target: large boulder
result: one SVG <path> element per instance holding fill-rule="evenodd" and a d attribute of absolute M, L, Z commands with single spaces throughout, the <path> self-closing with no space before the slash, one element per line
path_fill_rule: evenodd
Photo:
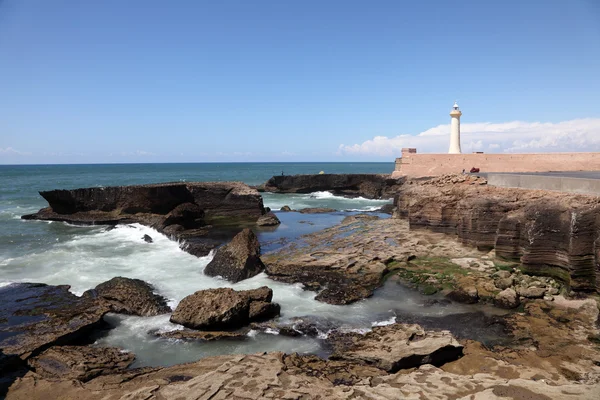
<path fill-rule="evenodd" d="M 167 304 L 166 299 L 162 296 L 154 293 L 154 288 L 149 284 L 141 280 L 122 277 L 115 277 L 108 281 L 100 284 L 95 289 L 84 292 L 84 296 L 90 296 L 106 303 L 112 312 L 123 314 L 143 316 L 154 316 L 171 312 L 171 308 Z"/>
<path fill-rule="evenodd" d="M 281 223 L 277 216 L 272 212 L 270 211 L 264 215 L 259 218 L 256 223 L 259 226 L 275 226 L 280 224 Z"/>
<path fill-rule="evenodd" d="M 56 346 L 44 351 L 40 354 L 28 360 L 28 364 L 35 372 L 43 377 L 55 379 L 74 379 L 85 382 L 97 376 L 122 372 L 134 361 L 135 355 L 117 348 L 111 348 L 84 346 Z"/>
<path fill-rule="evenodd" d="M 494 300 L 494 304 L 498 307 L 509 309 L 518 307 L 520 303 L 519 298 L 515 290 L 511 288 L 507 288 L 497 294 Z"/>
<path fill-rule="evenodd" d="M 436 366 L 440 366 L 447 362 L 455 360 L 462 356 L 463 346 L 459 344 L 449 331 L 426 331 L 418 325 L 395 324 L 377 327 L 364 335 L 357 333 L 343 333 L 331 334 L 329 339 L 335 350 L 329 359 L 350 361 L 361 364 L 374 366 L 392 373 L 396 372 L 401 369 L 414 368 L 424 364 L 432 364 Z"/>
<path fill-rule="evenodd" d="M 250 229 L 246 228 L 232 239 L 231 242 L 218 249 L 212 261 L 204 268 L 204 273 L 209 276 L 220 276 L 234 283 L 249 278 L 258 274 L 263 271 L 265 267 L 260 258 L 260 245 L 256 236 Z"/>
<path fill-rule="evenodd" d="M 93 330 L 104 326 L 103 317 L 110 309 L 106 306 L 91 298 L 79 297 L 69 292 L 69 286 L 65 285 L 57 286 L 35 283 L 20 283 L 0 287 L 0 353 L 9 358 L 16 356 L 24 360 L 43 349 L 56 344 L 69 344 L 88 337 Z"/>
<path fill-rule="evenodd" d="M 271 303 L 272 295 L 271 289 L 265 287 L 257 289 L 244 291 L 236 291 L 230 288 L 210 289 L 198 291 L 186 297 L 181 301 L 172 315 L 170 321 L 192 329 L 209 331 L 238 329 L 247 325 L 253 321 L 262 320 L 273 317 L 279 314 L 279 305 Z"/>

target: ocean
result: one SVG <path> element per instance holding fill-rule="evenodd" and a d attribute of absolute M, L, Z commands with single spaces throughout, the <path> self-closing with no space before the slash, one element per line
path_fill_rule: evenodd
<path fill-rule="evenodd" d="M 274 290 L 274 301 L 281 304 L 283 319 L 308 315 L 337 321 L 350 329 L 365 330 L 376 324 L 393 322 L 394 316 L 390 310 L 401 308 L 437 313 L 456 312 L 449 309 L 423 308 L 419 295 L 398 285 L 386 285 L 370 299 L 347 306 L 334 306 L 314 300 L 316 293 L 303 290 L 301 285 L 284 284 L 270 280 L 264 273 L 236 284 L 205 276 L 202 271 L 213 255 L 198 258 L 181 250 L 178 244 L 150 228 L 137 224 L 123 225 L 111 230 L 101 226 L 75 226 L 59 222 L 30 221 L 20 220 L 21 215 L 32 213 L 48 205 L 38 192 L 46 190 L 112 186 L 181 181 L 241 181 L 251 185 L 263 183 L 273 175 L 317 173 L 391 173 L 394 163 L 197 163 L 193 164 L 131 164 L 0 166 L 0 287 L 15 282 L 34 282 L 71 285 L 71 291 L 78 295 L 102 282 L 117 276 L 142 279 L 154 285 L 158 292 L 168 298 L 174 308 L 182 298 L 198 290 L 219 287 L 249 289 L 267 285 Z M 106 319 L 114 328 L 95 342 L 102 346 L 118 346 L 137 355 L 135 366 L 170 365 L 199 359 L 210 355 L 278 351 L 321 354 L 324 349 L 320 338 L 292 338 L 251 331 L 245 339 L 208 342 L 187 342 L 155 337 L 151 332 L 174 330 L 182 327 L 169 323 L 169 315 L 153 317 L 138 317 L 109 314 Z M 377 210 L 389 200 L 347 199 L 323 191 L 310 194 L 263 194 L 265 205 L 276 211 L 285 204 L 295 209 L 307 207 L 325 207 L 337 209 L 336 213 L 308 215 L 296 213 L 276 213 L 283 223 L 278 228 L 257 232 L 264 252 L 274 250 L 282 238 L 291 239 L 335 224 L 351 213 Z M 141 239 L 147 233 L 155 241 L 150 244 Z"/>

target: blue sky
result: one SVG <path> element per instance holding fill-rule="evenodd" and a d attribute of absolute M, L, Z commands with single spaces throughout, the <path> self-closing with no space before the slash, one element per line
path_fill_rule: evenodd
<path fill-rule="evenodd" d="M 566 151 L 600 151 L 600 1 L 592 0 L 417 1 L 377 1 L 330 0 L 278 1 L 0 0 L 0 163 L 165 162 L 242 161 L 391 161 L 403 146 L 417 146 L 420 152 L 446 152 L 450 109 L 455 99 L 462 108 L 463 151 L 510 152 Z"/>

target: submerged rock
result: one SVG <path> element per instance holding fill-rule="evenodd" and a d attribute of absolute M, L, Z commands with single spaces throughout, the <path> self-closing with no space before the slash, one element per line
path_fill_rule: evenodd
<path fill-rule="evenodd" d="M 224 330 L 234 330 L 245 326 L 254 321 L 271 318 L 279 314 L 279 305 L 271 302 L 272 296 L 272 290 L 266 287 L 245 291 L 238 291 L 228 288 L 202 290 L 186 297 L 181 301 L 172 315 L 170 321 L 192 329 L 209 331 Z"/>
<path fill-rule="evenodd" d="M 288 205 L 284 205 L 284 206 L 280 208 L 280 211 L 287 212 L 293 211 Z"/>
<path fill-rule="evenodd" d="M 418 325 L 408 325 L 395 323 L 387 326 L 375 327 L 372 331 L 362 335 L 358 333 L 343 333 L 331 334 L 329 339 L 333 346 L 334 352 L 330 358 L 334 360 L 343 360 L 377 367 L 391 373 L 396 372 L 401 369 L 414 368 L 424 364 L 432 364 L 436 366 L 440 366 L 447 362 L 455 360 L 461 357 L 463 348 L 448 331 L 425 331 Z"/>
<path fill-rule="evenodd" d="M 297 211 L 303 214 L 311 214 L 326 213 L 330 213 L 338 211 L 336 209 L 319 207 L 316 207 L 312 208 L 304 208 Z"/>
<path fill-rule="evenodd" d="M 177 330 L 166 332 L 151 332 L 151 334 L 164 338 L 191 341 L 208 341 L 230 339 L 246 339 L 250 328 L 243 328 L 233 331 L 203 331 L 188 329 Z"/>
<path fill-rule="evenodd" d="M 265 267 L 260 258 L 260 245 L 256 236 L 250 229 L 246 228 L 232 239 L 231 242 L 218 249 L 213 259 L 204 269 L 204 273 L 209 276 L 220 276 L 234 283 L 254 276 L 263 271 Z"/>
<path fill-rule="evenodd" d="M 93 298 L 97 298 L 106 303 L 112 312 L 123 314 L 143 316 L 154 316 L 171 312 L 171 308 L 167 304 L 167 300 L 162 296 L 154 293 L 154 288 L 149 284 L 141 280 L 122 277 L 115 277 L 108 281 L 100 284 L 95 289 L 84 292 L 84 296 L 89 296 Z"/>
<path fill-rule="evenodd" d="M 146 234 L 141 238 L 147 243 L 153 243 L 153 241 L 152 237 Z"/>
<path fill-rule="evenodd" d="M 113 374 L 122 372 L 134 362 L 135 355 L 117 348 L 92 347 L 88 346 L 57 346 L 44 351 L 39 355 L 28 360 L 28 365 L 38 374 L 45 378 L 62 379 L 74 379 L 85 382 L 100 375 Z"/>
<path fill-rule="evenodd" d="M 86 337 L 95 329 L 103 326 L 103 316 L 110 310 L 107 306 L 87 297 L 79 297 L 71 293 L 68 285 L 54 286 L 36 283 L 17 283 L 0 288 L 0 352 L 6 356 L 17 356 L 24 360 L 47 346 L 58 344 L 69 344 Z"/>

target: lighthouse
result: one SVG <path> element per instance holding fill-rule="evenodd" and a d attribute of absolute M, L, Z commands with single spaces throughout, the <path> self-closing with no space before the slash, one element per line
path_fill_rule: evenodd
<path fill-rule="evenodd" d="M 455 101 L 453 109 L 450 113 L 451 119 L 450 137 L 450 141 L 449 154 L 461 154 L 460 139 L 460 118 L 462 114 L 456 102 Z"/>

